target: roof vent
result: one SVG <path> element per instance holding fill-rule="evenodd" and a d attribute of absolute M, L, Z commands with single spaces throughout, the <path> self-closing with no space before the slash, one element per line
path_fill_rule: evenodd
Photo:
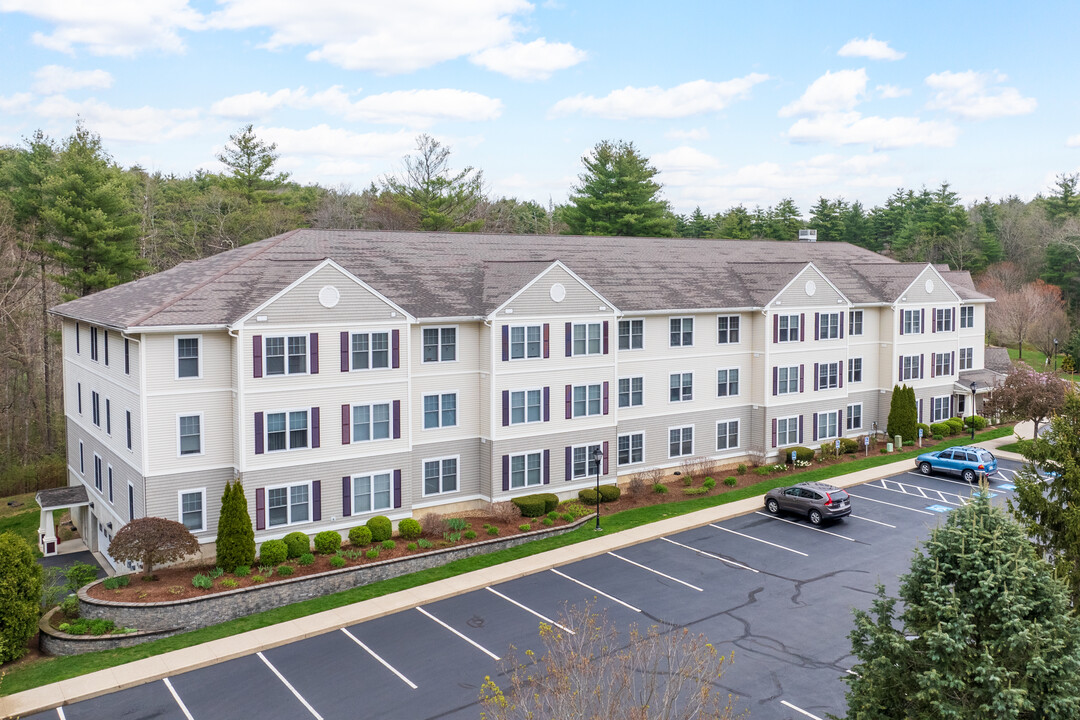
<path fill-rule="evenodd" d="M 817 242 L 817 229 L 800 229 L 798 232 L 798 240 L 801 242 Z"/>

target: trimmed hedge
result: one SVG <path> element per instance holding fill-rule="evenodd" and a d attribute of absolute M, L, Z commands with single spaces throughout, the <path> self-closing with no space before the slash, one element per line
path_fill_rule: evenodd
<path fill-rule="evenodd" d="M 314 544 L 315 550 L 321 554 L 327 555 L 336 553 L 340 548 L 342 543 L 342 539 L 339 533 L 331 530 L 319 532 L 314 539 Z"/>
<path fill-rule="evenodd" d="M 796 454 L 796 459 L 799 461 L 808 462 L 813 460 L 815 453 L 812 449 L 802 446 L 797 446 L 795 447 L 785 448 L 782 452 L 784 463 L 791 464 L 791 453 L 793 450 Z"/>
<path fill-rule="evenodd" d="M 365 526 L 358 526 L 350 529 L 348 535 L 350 544 L 355 547 L 360 547 L 368 545 L 372 542 L 372 534 L 370 529 Z"/>
<path fill-rule="evenodd" d="M 600 497 L 602 502 L 612 502 L 618 500 L 621 495 L 621 489 L 616 485 L 602 485 L 600 488 Z"/>
<path fill-rule="evenodd" d="M 985 417 L 977 416 L 966 416 L 963 421 L 966 428 L 971 428 L 973 423 L 976 431 L 981 431 L 987 426 L 988 422 Z"/>
<path fill-rule="evenodd" d="M 422 528 L 419 522 L 412 518 L 406 518 L 399 521 L 398 528 L 399 535 L 406 540 L 412 540 L 420 537 L 422 533 Z"/>
<path fill-rule="evenodd" d="M 841 454 L 852 454 L 857 452 L 860 448 L 860 444 L 856 439 L 850 438 L 840 438 L 841 446 Z"/>
<path fill-rule="evenodd" d="M 385 516 L 378 515 L 369 519 L 366 524 L 371 533 L 371 538 L 373 542 L 380 543 L 391 538 L 393 530 L 392 522 Z"/>
<path fill-rule="evenodd" d="M 288 533 L 283 539 L 287 548 L 287 558 L 297 558 L 311 550 L 311 543 L 310 539 L 306 534 L 297 531 Z"/>
<path fill-rule="evenodd" d="M 588 488 L 579 491 L 578 495 L 579 499 L 583 504 L 590 505 L 594 505 L 598 504 L 598 495 L 596 490 L 592 488 Z"/>
<path fill-rule="evenodd" d="M 559 499 L 557 495 L 553 493 L 539 493 L 534 496 L 544 499 L 545 507 L 545 514 L 549 513 L 556 510 L 559 504 Z"/>
<path fill-rule="evenodd" d="M 962 432 L 964 428 L 963 421 L 959 418 L 949 418 L 943 422 L 951 428 L 950 434 L 958 434 Z"/>
<path fill-rule="evenodd" d="M 930 425 L 930 432 L 932 436 L 937 437 L 952 434 L 950 426 L 946 423 L 942 422 L 940 423 L 934 423 Z"/>
<path fill-rule="evenodd" d="M 275 539 L 266 541 L 261 545 L 259 559 L 261 565 L 276 565 L 285 561 L 288 556 L 288 548 L 284 540 Z"/>
<path fill-rule="evenodd" d="M 923 433 L 922 438 L 926 439 L 931 437 L 933 433 L 930 425 L 923 423 L 918 423 L 915 429 L 922 429 Z"/>
<path fill-rule="evenodd" d="M 513 504 L 518 508 L 523 518 L 539 517 L 545 515 L 547 511 L 547 502 L 542 495 L 533 494 L 517 497 L 512 499 Z"/>

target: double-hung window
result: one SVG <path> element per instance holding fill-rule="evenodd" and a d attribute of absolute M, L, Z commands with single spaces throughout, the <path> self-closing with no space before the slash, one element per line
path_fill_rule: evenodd
<path fill-rule="evenodd" d="M 973 348 L 961 348 L 959 352 L 959 370 L 969 370 L 973 368 Z"/>
<path fill-rule="evenodd" d="M 533 452 L 523 454 L 511 455 L 509 459 L 510 469 L 510 488 L 515 489 L 530 486 L 540 485 L 542 481 L 542 452 Z"/>
<path fill-rule="evenodd" d="M 952 357 L 951 353 L 936 353 L 933 355 L 934 363 L 934 375 L 938 377 L 951 375 L 953 374 L 952 363 Z"/>
<path fill-rule="evenodd" d="M 200 337 L 177 337 L 176 342 L 177 369 L 176 374 L 178 379 L 191 378 L 200 378 L 201 372 Z"/>
<path fill-rule="evenodd" d="M 693 399 L 693 373 L 674 373 L 670 375 L 670 390 L 669 399 L 673 402 L 688 401 Z"/>
<path fill-rule="evenodd" d="M 128 450 L 133 450 L 132 424 L 131 411 L 125 411 L 126 433 L 126 445 Z"/>
<path fill-rule="evenodd" d="M 921 378 L 921 356 L 917 355 L 913 356 L 901 356 L 901 380 L 917 379 Z"/>
<path fill-rule="evenodd" d="M 730 397 L 739 395 L 739 377 L 740 371 L 736 368 L 730 368 L 717 370 L 717 397 Z"/>
<path fill-rule="evenodd" d="M 446 493 L 456 492 L 458 488 L 458 457 L 427 460 L 423 461 L 424 483 L 424 489 L 423 493 L 425 496 Z"/>
<path fill-rule="evenodd" d="M 861 382 L 863 378 L 862 375 L 863 370 L 862 365 L 862 357 L 857 358 L 849 358 L 848 363 L 848 382 L 851 383 Z"/>
<path fill-rule="evenodd" d="M 718 344 L 734 344 L 739 342 L 740 334 L 740 316 L 719 316 L 717 320 L 717 340 Z"/>
<path fill-rule="evenodd" d="M 202 416 L 198 414 L 178 416 L 179 448 L 179 455 L 198 455 L 202 453 L 201 432 L 201 424 Z"/>
<path fill-rule="evenodd" d="M 669 322 L 670 337 L 669 343 L 670 347 L 693 346 L 693 325 L 694 321 L 692 317 L 683 317 L 681 318 L 671 318 Z"/>
<path fill-rule="evenodd" d="M 106 432 L 107 434 L 111 435 L 111 402 L 109 398 L 105 398 L 105 410 Z"/>
<path fill-rule="evenodd" d="M 847 405 L 846 412 L 846 430 L 858 430 L 862 428 L 862 403 Z"/>
<path fill-rule="evenodd" d="M 800 366 L 790 366 L 788 367 L 777 367 L 777 394 L 799 393 Z"/>
<path fill-rule="evenodd" d="M 266 447 L 268 452 L 304 448 L 308 447 L 308 410 L 271 413 L 266 413 Z"/>
<path fill-rule="evenodd" d="M 597 465 L 594 458 L 594 451 L 599 450 L 600 444 L 592 444 L 594 445 L 577 446 L 572 449 L 572 475 L 573 479 L 582 479 L 596 476 L 597 472 Z"/>
<path fill-rule="evenodd" d="M 268 524 L 271 527 L 307 522 L 310 518 L 310 486 L 306 483 L 271 488 L 267 488 L 267 502 Z"/>
<path fill-rule="evenodd" d="M 511 360 L 540 358 L 542 354 L 542 325 L 530 325 L 528 326 L 510 326 L 509 331 L 509 355 Z"/>
<path fill-rule="evenodd" d="M 77 382 L 77 412 L 81 415 L 83 411 L 82 400 L 82 391 L 81 382 Z"/>
<path fill-rule="evenodd" d="M 102 458 L 95 453 L 94 456 L 94 476 L 95 488 L 100 492 L 103 487 L 102 479 L 103 469 L 103 463 Z"/>
<path fill-rule="evenodd" d="M 817 420 L 817 439 L 822 440 L 840 436 L 839 435 L 837 411 L 829 411 L 831 412 L 818 413 Z"/>
<path fill-rule="evenodd" d="M 441 328 L 424 328 L 422 333 L 423 343 L 423 362 L 447 362 L 456 360 L 456 327 L 443 327 Z M 380 333 L 384 336 L 383 345 L 386 346 L 385 339 L 386 333 Z M 385 365 L 371 367 L 387 367 Z"/>
<path fill-rule="evenodd" d="M 387 332 L 351 333 L 351 370 L 361 370 L 387 368 L 390 366 L 390 334 Z M 426 334 L 429 329 L 425 329 Z M 425 344 L 425 353 L 427 352 Z"/>
<path fill-rule="evenodd" d="M 193 491 L 180 491 L 179 499 L 181 522 L 190 532 L 197 532 L 205 530 L 205 490 L 201 489 Z M 129 513 L 133 508 L 129 507 Z"/>
<path fill-rule="evenodd" d="M 922 331 L 921 323 L 922 319 L 922 314 L 921 310 L 903 310 L 903 334 L 920 334 Z"/>
<path fill-rule="evenodd" d="M 840 334 L 840 313 L 823 313 L 819 315 L 818 338 L 822 340 L 833 339 L 838 339 Z"/>
<path fill-rule="evenodd" d="M 643 406 L 643 377 L 632 377 L 618 379 L 618 406 L 621 408 Z"/>
<path fill-rule="evenodd" d="M 620 320 L 618 325 L 619 333 L 619 350 L 626 350 L 643 349 L 643 319 L 633 319 L 631 320 Z"/>
<path fill-rule="evenodd" d="M 602 384 L 574 386 L 572 390 L 572 417 L 578 417 L 600 415 L 602 411 Z"/>
<path fill-rule="evenodd" d="M 777 445 L 781 446 L 797 444 L 799 441 L 798 415 L 793 417 L 781 418 L 776 419 L 777 435 Z"/>
<path fill-rule="evenodd" d="M 572 352 L 573 356 L 586 355 L 597 355 L 602 354 L 602 323 L 579 323 L 572 325 Z"/>
<path fill-rule="evenodd" d="M 839 383 L 839 375 L 840 363 L 823 363 L 818 366 L 818 380 L 817 389 L 821 390 L 837 388 Z"/>
<path fill-rule="evenodd" d="M 777 338 L 778 342 L 795 342 L 799 341 L 800 335 L 800 315 L 782 315 L 778 317 Z"/>
<path fill-rule="evenodd" d="M 739 446 L 739 420 L 732 420 L 730 421 L 721 421 L 717 423 L 717 440 L 716 447 L 717 451 L 723 451 L 737 449 Z"/>
<path fill-rule="evenodd" d="M 962 306 L 960 309 L 960 328 L 963 329 L 974 328 L 974 306 Z"/>
<path fill-rule="evenodd" d="M 381 472 L 353 477 L 352 514 L 359 514 L 389 509 L 393 503 L 392 492 L 392 472 Z"/>
<path fill-rule="evenodd" d="M 100 427 L 100 395 L 95 391 L 91 391 L 92 409 L 92 420 L 95 425 Z"/>
<path fill-rule="evenodd" d="M 693 426 L 684 426 L 686 427 L 669 428 L 669 458 L 683 457 L 693 455 Z"/>
<path fill-rule="evenodd" d="M 953 308 L 937 308 L 934 312 L 935 332 L 951 332 L 953 329 Z"/>
<path fill-rule="evenodd" d="M 91 359 L 94 361 L 98 361 L 98 330 L 96 327 L 90 326 Z"/>
<path fill-rule="evenodd" d="M 946 419 L 950 417 L 950 398 L 946 396 L 931 398 L 931 422 L 938 422 Z"/>
<path fill-rule="evenodd" d="M 852 310 L 849 314 L 849 325 L 848 332 L 849 336 L 861 336 L 863 333 L 863 321 L 864 311 L 860 310 Z"/>
<path fill-rule="evenodd" d="M 632 433 L 634 434 L 619 435 L 617 441 L 617 462 L 619 466 L 643 462 L 643 433 Z"/>
<path fill-rule="evenodd" d="M 425 429 L 456 426 L 456 393 L 444 393 L 423 396 L 424 425 Z"/>
<path fill-rule="evenodd" d="M 308 338 L 305 334 L 296 336 L 268 337 L 264 339 L 265 345 L 265 375 L 307 374 L 308 365 Z"/>
<path fill-rule="evenodd" d="M 391 405 L 387 403 L 366 405 L 352 405 L 352 442 L 358 442 L 390 438 L 391 412 Z"/>
<path fill-rule="evenodd" d="M 109 334 L 108 330 L 103 330 L 103 341 L 104 361 L 104 365 L 107 366 L 109 365 Z"/>
<path fill-rule="evenodd" d="M 518 424 L 542 421 L 542 390 L 538 389 L 511 391 L 509 399 L 510 405 L 510 424 Z"/>

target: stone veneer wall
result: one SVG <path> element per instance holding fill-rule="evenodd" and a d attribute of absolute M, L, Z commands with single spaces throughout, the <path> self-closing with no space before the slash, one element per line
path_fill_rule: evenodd
<path fill-rule="evenodd" d="M 153 630 L 122 634 L 97 636 L 91 635 L 73 635 L 61 632 L 51 627 L 50 621 L 54 613 L 58 612 L 59 608 L 55 608 L 43 616 L 39 621 L 39 648 L 43 653 L 54 656 L 71 655 L 128 647 L 184 632 L 185 628 L 175 628 L 163 630 Z"/>

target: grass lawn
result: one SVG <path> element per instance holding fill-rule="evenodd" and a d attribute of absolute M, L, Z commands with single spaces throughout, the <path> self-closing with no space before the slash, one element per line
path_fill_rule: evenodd
<path fill-rule="evenodd" d="M 1028 441 L 1024 440 L 1019 441 L 1000 446 L 996 449 L 1010 452 L 1022 454 L 1025 446 Z"/>
<path fill-rule="evenodd" d="M 1023 353 L 1023 357 L 1020 358 L 1018 349 L 1015 347 L 1008 347 L 1009 358 L 1014 361 L 1021 359 L 1036 371 L 1041 372 L 1049 369 L 1053 369 L 1054 362 L 1052 358 L 1048 367 L 1046 364 L 1046 355 L 1032 347 L 1025 347 Z M 1076 382 L 1080 382 L 1080 374 L 1068 374 L 1061 372 L 1060 376 L 1064 379 Z M 1062 357 L 1060 350 L 1057 359 L 1057 366 L 1060 373 Z"/>
<path fill-rule="evenodd" d="M 593 527 L 588 524 L 572 532 L 480 556 L 455 561 L 439 567 L 297 603 L 130 648 L 72 656 L 49 658 L 12 668 L 0 681 L 0 695 L 11 694 L 65 679 L 233 635 L 399 591 L 580 542 L 596 537 Z M 770 489 L 790 484 L 790 475 L 778 475 L 748 487 L 714 496 L 704 496 L 683 501 L 636 508 L 603 517 L 602 524 L 606 534 L 707 508 L 763 494 Z M 879 455 L 816 469 L 798 475 L 798 482 L 818 481 L 915 457 L 920 453 L 970 443 L 969 435 L 959 435 L 935 445 L 889 455 Z M 976 442 L 1012 435 L 1013 427 L 1003 427 L 981 433 L 976 436 Z"/>
<path fill-rule="evenodd" d="M 0 508 L 0 533 L 10 531 L 15 533 L 26 540 L 36 551 L 37 545 L 37 532 L 40 520 L 39 507 L 35 500 L 35 492 L 5 498 Z M 6 504 L 11 501 L 19 502 L 23 504 L 15 508 Z"/>

